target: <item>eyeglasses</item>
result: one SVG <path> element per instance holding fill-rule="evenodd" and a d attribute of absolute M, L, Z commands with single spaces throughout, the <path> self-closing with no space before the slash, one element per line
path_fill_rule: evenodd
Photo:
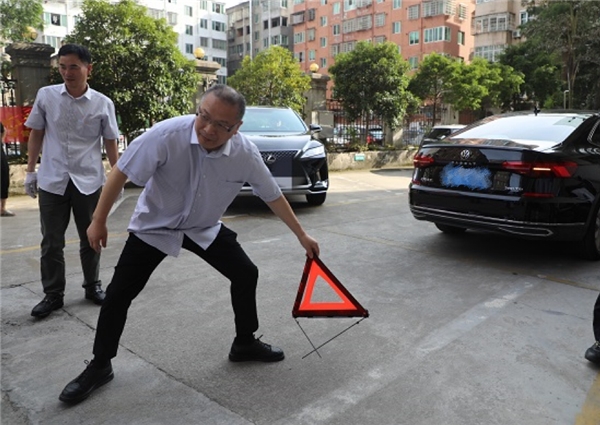
<path fill-rule="evenodd" d="M 233 129 L 237 124 L 237 123 L 233 125 L 229 126 L 221 122 L 215 121 L 210 118 L 204 113 L 202 111 L 198 111 L 196 114 L 199 118 L 201 122 L 205 124 L 209 124 L 214 126 L 218 129 L 224 131 L 228 133 L 232 131 Z"/>

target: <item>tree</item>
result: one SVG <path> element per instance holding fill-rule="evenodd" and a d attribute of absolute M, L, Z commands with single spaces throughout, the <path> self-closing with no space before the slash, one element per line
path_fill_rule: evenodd
<path fill-rule="evenodd" d="M 548 53 L 553 53 L 560 57 L 563 67 L 563 77 L 566 82 L 565 90 L 568 90 L 569 105 L 582 104 L 581 100 L 587 97 L 589 87 L 578 88 L 576 81 L 583 64 L 590 61 L 598 60 L 600 46 L 598 39 L 600 32 L 600 2 L 581 0 L 564 0 L 560 1 L 540 0 L 533 3 L 528 12 L 534 17 L 523 26 L 523 34 L 528 38 L 533 40 Z M 574 96 L 579 99 L 573 101 Z"/>
<path fill-rule="evenodd" d="M 43 30 L 44 26 L 43 15 L 43 7 L 42 0 L 0 0 L 0 40 L 5 40 L 14 42 L 25 41 L 31 41 L 31 29 Z"/>
<path fill-rule="evenodd" d="M 85 0 L 82 9 L 82 15 L 73 32 L 65 38 L 65 42 L 86 45 L 92 53 L 93 69 L 89 83 L 91 87 L 110 97 L 114 101 L 117 114 L 120 119 L 120 129 L 129 141 L 134 133 L 164 119 L 183 114 L 190 113 L 193 107 L 193 98 L 198 86 L 199 77 L 195 70 L 195 61 L 186 59 L 177 46 L 177 35 L 167 23 L 165 19 L 157 19 L 147 16 L 147 8 L 138 5 L 132 0 L 123 0 L 116 4 L 111 4 L 105 0 Z"/>
<path fill-rule="evenodd" d="M 228 78 L 228 84 L 243 94 L 249 104 L 270 106 L 289 107 L 300 113 L 305 103 L 304 93 L 310 89 L 310 77 L 304 74 L 300 69 L 291 51 L 280 46 L 272 46 L 261 52 L 253 59 L 247 56 L 242 60 L 241 68 L 236 71 L 234 75 Z"/>
<path fill-rule="evenodd" d="M 540 107 L 550 108 L 553 107 L 553 98 L 557 92 L 561 91 L 560 67 L 561 67 L 560 59 L 554 54 L 544 51 L 535 40 L 528 39 L 527 41 L 507 47 L 501 55 L 499 59 L 499 63 L 510 66 L 517 71 L 523 74 L 524 81 L 521 90 L 523 95 L 538 102 Z"/>
<path fill-rule="evenodd" d="M 420 64 L 409 85 L 409 91 L 419 98 L 424 102 L 432 105 L 432 127 L 435 123 L 438 106 L 448 95 L 452 89 L 458 69 L 461 65 L 458 61 L 436 53 L 432 53 L 426 57 Z"/>
<path fill-rule="evenodd" d="M 394 43 L 388 42 L 375 45 L 363 41 L 358 43 L 352 52 L 337 54 L 335 64 L 328 69 L 334 83 L 333 90 L 333 96 L 341 102 L 348 118 L 352 121 L 361 116 L 381 116 L 384 122 L 393 129 L 400 125 L 408 107 L 411 96 L 407 89 L 409 81 L 408 73 L 409 65 L 398 52 L 398 48 Z"/>

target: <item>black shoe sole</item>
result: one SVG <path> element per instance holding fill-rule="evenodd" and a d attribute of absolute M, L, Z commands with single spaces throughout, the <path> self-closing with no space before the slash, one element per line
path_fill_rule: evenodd
<path fill-rule="evenodd" d="M 114 378 L 114 374 L 111 370 L 111 373 L 105 377 L 102 381 L 100 381 L 93 386 L 85 393 L 77 397 L 73 397 L 71 398 L 67 397 L 62 394 L 59 396 L 59 400 L 65 403 L 70 404 L 76 404 L 88 398 L 95 390 L 109 382 Z"/>
<path fill-rule="evenodd" d="M 95 304 L 98 305 L 102 305 L 104 301 L 104 299 L 101 300 L 96 298 L 96 297 L 92 295 L 88 296 L 86 293 L 85 298 L 86 300 L 90 300 L 91 301 Z"/>
<path fill-rule="evenodd" d="M 282 356 L 264 358 L 260 358 L 249 356 L 241 356 L 237 355 L 237 356 L 230 353 L 229 356 L 229 360 L 233 362 L 259 361 L 260 362 L 276 362 L 284 360 L 285 356 L 282 352 Z"/>

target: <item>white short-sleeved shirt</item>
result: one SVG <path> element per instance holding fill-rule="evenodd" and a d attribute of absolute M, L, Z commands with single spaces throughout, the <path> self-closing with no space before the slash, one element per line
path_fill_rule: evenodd
<path fill-rule="evenodd" d="M 128 226 L 128 230 L 147 243 L 169 255 L 178 256 L 185 234 L 205 250 L 214 241 L 221 227 L 221 217 L 239 192 L 245 181 L 251 184 L 256 195 L 266 202 L 274 201 L 283 194 L 262 159 L 258 148 L 242 134 L 233 135 L 219 150 L 208 153 L 199 143 L 194 129 L 195 115 L 187 115 L 162 121 L 134 140 L 118 160 L 117 166 L 136 185 L 145 186 L 139 198 L 133 215 Z"/>
<path fill-rule="evenodd" d="M 64 84 L 43 87 L 38 91 L 34 105 L 25 124 L 29 128 L 45 131 L 42 149 L 41 163 L 38 170 L 38 185 L 42 190 L 63 196 L 70 178 L 81 193 L 88 195 L 97 191 L 105 183 L 105 172 L 102 162 L 102 152 L 101 145 L 102 139 L 118 139 L 119 133 L 114 105 L 110 98 L 90 88 L 80 98 L 74 98 L 68 93 Z"/>

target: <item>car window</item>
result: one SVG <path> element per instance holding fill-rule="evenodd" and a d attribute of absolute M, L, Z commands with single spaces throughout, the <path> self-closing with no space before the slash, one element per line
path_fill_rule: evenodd
<path fill-rule="evenodd" d="M 429 133 L 425 136 L 425 138 L 432 139 L 441 139 L 445 137 L 451 133 L 450 129 L 445 128 L 443 129 L 434 129 Z"/>
<path fill-rule="evenodd" d="M 541 116 L 530 116 L 510 116 L 504 117 L 500 116 L 469 129 L 451 137 L 454 139 L 471 138 L 545 141 L 560 142 L 567 138 L 587 117 L 579 116 Z"/>
<path fill-rule="evenodd" d="M 306 133 L 307 127 L 300 117 L 292 109 L 260 108 L 247 108 L 243 119 L 243 123 L 239 130 L 242 132 L 256 132 L 264 134 L 273 133 Z"/>

